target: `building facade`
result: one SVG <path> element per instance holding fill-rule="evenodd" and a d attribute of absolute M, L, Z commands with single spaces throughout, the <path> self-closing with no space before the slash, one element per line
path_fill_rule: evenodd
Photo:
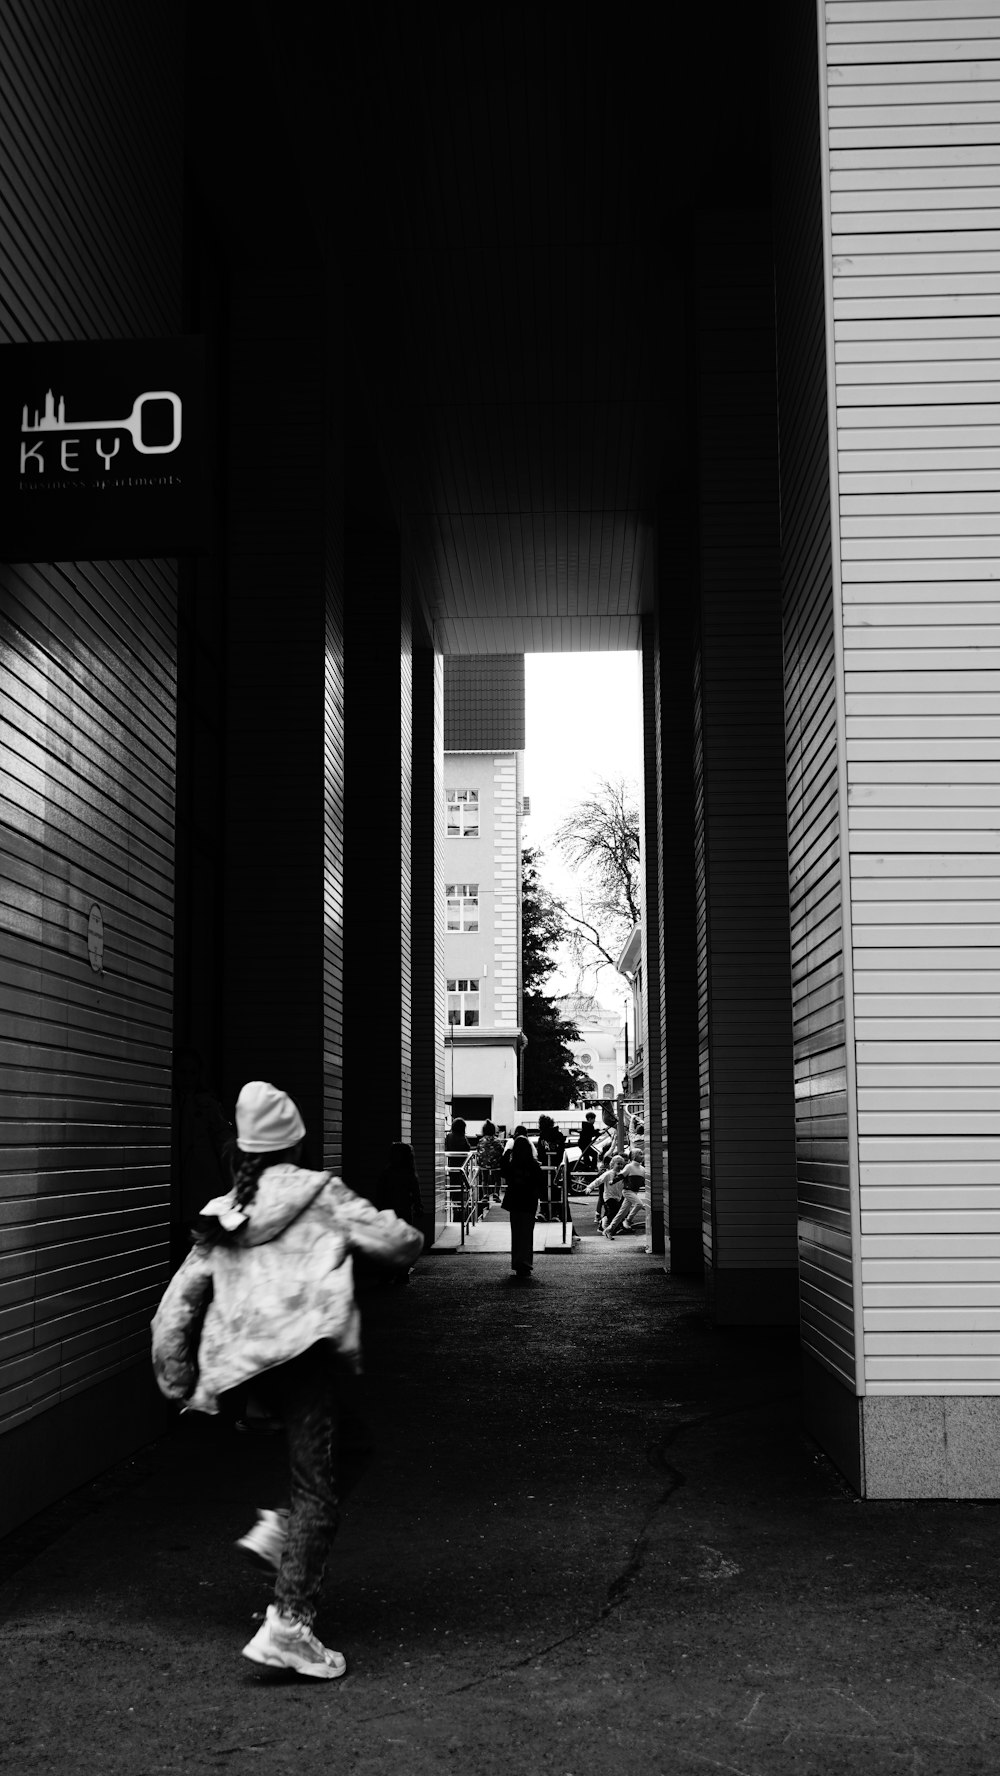
<path fill-rule="evenodd" d="M 446 1005 L 445 1052 L 445 1098 L 449 1116 L 461 1115 L 473 1133 L 488 1119 L 509 1128 L 516 1122 L 522 1046 L 520 876 L 524 727 L 524 656 L 467 657 L 446 663 L 444 682 L 445 749 L 444 754 L 445 835 L 443 857 L 445 916 L 444 953 Z"/>
<path fill-rule="evenodd" d="M 504 20 L 391 6 L 374 13 L 44 0 L 0 14 L 6 104 L 0 110 L 1 348 L 195 335 L 205 342 L 212 523 L 201 554 L 76 550 L 28 563 L 0 538 L 0 986 L 4 1001 L 0 1277 L 0 1446 L 5 1526 L 135 1447 L 163 1424 L 148 1373 L 148 1319 L 183 1241 L 172 1055 L 192 1047 L 229 1112 L 245 1078 L 272 1077 L 302 1104 L 311 1163 L 335 1166 L 363 1189 L 392 1139 L 412 1141 L 434 1224 L 443 1218 L 447 980 L 483 980 L 509 946 L 446 968 L 448 886 L 483 881 L 470 867 L 445 877 L 448 817 L 444 754 L 482 753 L 505 792 L 523 735 L 447 736 L 446 670 L 467 712 L 489 696 L 517 705 L 509 662 L 532 650 L 638 649 L 643 666 L 645 1091 L 652 1243 L 668 1273 L 700 1278 L 718 1324 L 795 1323 L 802 1333 L 805 1425 L 865 1496 L 1000 1496 L 1000 964 L 996 387 L 1000 382 L 998 5 L 855 0 L 683 9 L 672 22 L 672 101 L 658 41 L 594 5 Z M 21 404 L 4 414 L 2 528 L 18 487 Z M 65 494 L 85 519 L 89 497 L 68 457 Z"/>
<path fill-rule="evenodd" d="M 627 1061 L 623 1069 L 623 1091 L 629 1099 L 642 1098 L 645 1090 L 644 1066 L 646 1034 L 642 944 L 642 922 L 636 922 L 617 959 L 617 970 L 628 983 L 631 997 L 630 1020 L 630 1036 Z"/>
<path fill-rule="evenodd" d="M 524 754 L 448 752 L 444 759 L 446 826 L 444 854 L 446 1013 L 446 1101 L 450 1115 L 462 1115 L 473 1128 L 487 1118 L 510 1127 L 516 1119 L 520 1046 L 520 814 Z"/>
<path fill-rule="evenodd" d="M 559 998 L 556 1003 L 562 1017 L 576 1028 L 578 1036 L 567 1044 L 578 1067 L 587 1075 L 591 1082 L 588 1098 L 616 1099 L 622 1087 L 625 1062 L 625 1035 L 622 1013 L 602 1006 L 594 995 L 578 993 Z"/>

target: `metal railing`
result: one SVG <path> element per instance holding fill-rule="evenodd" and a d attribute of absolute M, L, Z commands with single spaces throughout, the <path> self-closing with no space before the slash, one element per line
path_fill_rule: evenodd
<path fill-rule="evenodd" d="M 545 1179 L 545 1195 L 539 1202 L 538 1218 L 548 1222 L 559 1220 L 562 1225 L 561 1243 L 566 1244 L 567 1224 L 572 1225 L 569 1211 L 567 1169 L 563 1164 L 547 1160 L 541 1163 Z"/>
<path fill-rule="evenodd" d="M 460 1165 L 450 1165 L 447 1173 L 448 1195 L 448 1218 L 450 1222 L 460 1221 L 460 1246 L 464 1246 L 467 1234 L 488 1211 L 490 1199 L 490 1171 L 481 1165 L 476 1150 L 471 1150 Z M 448 1154 L 448 1160 L 456 1159 L 456 1155 Z"/>
<path fill-rule="evenodd" d="M 464 1156 L 461 1164 L 447 1164 L 448 1221 L 460 1225 L 459 1246 L 464 1247 L 467 1235 L 488 1212 L 493 1187 L 504 1182 L 495 1168 L 483 1167 L 474 1148 Z M 539 1201 L 538 1218 L 544 1221 L 561 1223 L 561 1243 L 565 1246 L 572 1238 L 572 1217 L 569 1204 L 570 1194 L 582 1194 L 606 1166 L 603 1160 L 594 1168 L 574 1170 L 571 1178 L 566 1163 L 548 1158 L 541 1163 L 545 1181 L 544 1192 Z M 456 1161 L 459 1155 L 445 1153 L 445 1161 Z"/>
<path fill-rule="evenodd" d="M 572 1174 L 572 1192 L 570 1188 L 570 1174 L 564 1160 L 557 1163 L 546 1161 L 542 1166 L 547 1186 L 548 1220 L 559 1219 L 562 1224 L 562 1244 L 567 1244 L 567 1228 L 571 1242 L 573 1225 L 569 1202 L 569 1194 L 582 1194 L 582 1187 L 592 1182 L 599 1175 L 599 1171 L 594 1169 L 582 1170 L 578 1168 Z"/>

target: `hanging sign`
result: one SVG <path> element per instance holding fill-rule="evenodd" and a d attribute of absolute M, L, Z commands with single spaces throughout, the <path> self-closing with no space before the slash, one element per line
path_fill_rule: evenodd
<path fill-rule="evenodd" d="M 206 434 L 206 365 L 204 340 L 197 336 L 163 340 L 15 345 L 0 347 L 0 560 L 102 559 L 199 553 L 210 548 L 209 440 Z"/>

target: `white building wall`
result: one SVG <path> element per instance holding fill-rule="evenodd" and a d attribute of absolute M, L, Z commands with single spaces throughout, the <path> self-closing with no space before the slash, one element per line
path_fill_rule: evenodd
<path fill-rule="evenodd" d="M 445 787 L 479 791 L 479 837 L 451 837 L 444 840 L 444 882 L 479 882 L 479 932 L 445 932 L 444 949 L 446 978 L 477 978 L 480 982 L 480 1021 L 473 1044 L 461 1029 L 449 1032 L 446 1060 L 447 1097 L 451 1097 L 452 1039 L 455 1048 L 454 1095 L 493 1095 L 496 1117 L 507 1122 L 516 1108 L 517 1086 L 516 1052 L 510 1043 L 520 1029 L 520 831 L 521 757 L 520 753 L 446 752 L 444 767 Z M 482 1038 L 492 1032 L 499 1038 L 495 1046 L 484 1046 Z"/>
<path fill-rule="evenodd" d="M 459 1043 L 455 1043 L 454 1064 L 454 1094 L 456 1098 L 486 1096 L 492 1099 L 492 1120 L 510 1131 L 517 1122 L 517 1055 L 512 1045 L 489 1047 Z M 451 1097 L 450 1052 L 446 1056 L 448 1093 Z M 470 1121 L 467 1133 L 480 1133 L 481 1122 Z"/>
<path fill-rule="evenodd" d="M 520 883 L 519 812 L 517 754 L 506 754 L 492 758 L 492 791 L 495 904 L 493 924 L 495 965 L 494 1024 L 497 1029 L 514 1030 L 518 1027 L 518 994 L 520 959 L 519 925 Z"/>
<path fill-rule="evenodd" d="M 995 0 L 964 0 L 961 7 L 910 0 L 832 0 L 819 8 L 829 242 L 831 387 L 836 423 L 834 526 L 839 532 L 842 729 L 849 856 L 849 937 L 854 987 L 855 1181 L 861 1240 L 862 1389 L 868 1396 L 1000 1394 L 1000 450 L 1000 7 Z M 996 1490 L 1000 1475 L 956 1477 L 958 1422 L 928 1399 L 925 1428 L 941 1452 L 915 1490 Z M 878 1419 L 865 1413 L 866 1461 L 876 1460 Z"/>
<path fill-rule="evenodd" d="M 480 1027 L 493 1027 L 496 989 L 495 972 L 496 960 L 496 863 L 493 838 L 494 816 L 494 794 L 492 758 L 481 754 L 446 754 L 444 767 L 445 795 L 450 788 L 478 790 L 480 837 L 445 838 L 444 846 L 444 878 L 446 883 L 476 881 L 479 885 L 479 930 L 475 933 L 446 931 L 444 951 L 446 977 L 472 977 L 480 979 Z"/>

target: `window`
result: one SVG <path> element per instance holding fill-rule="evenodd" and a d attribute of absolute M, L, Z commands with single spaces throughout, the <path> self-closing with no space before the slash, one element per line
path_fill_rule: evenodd
<path fill-rule="evenodd" d="M 475 789 L 462 789 L 448 788 L 447 793 L 447 837 L 479 837 L 479 791 Z"/>
<path fill-rule="evenodd" d="M 480 1013 L 480 983 L 478 978 L 455 977 L 447 979 L 447 1018 L 449 1026 L 474 1027 L 479 1025 Z"/>
<path fill-rule="evenodd" d="M 583 1052 L 580 1057 L 581 1064 L 586 1065 L 591 1065 L 591 1056 L 589 1052 Z"/>
<path fill-rule="evenodd" d="M 446 884 L 447 909 L 446 918 L 446 930 L 456 932 L 474 932 L 479 930 L 479 882 Z"/>
<path fill-rule="evenodd" d="M 455 1097 L 451 1103 L 452 1118 L 459 1117 L 468 1121 L 485 1121 L 492 1117 L 492 1097 Z"/>

